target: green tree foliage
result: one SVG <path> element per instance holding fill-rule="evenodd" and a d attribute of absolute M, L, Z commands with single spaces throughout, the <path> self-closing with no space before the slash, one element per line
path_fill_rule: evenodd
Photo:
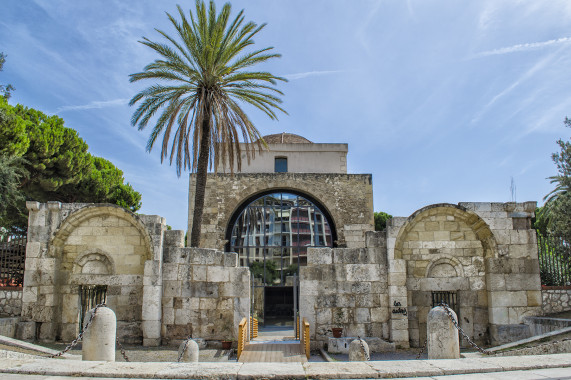
<path fill-rule="evenodd" d="M 539 219 L 547 223 L 547 228 L 549 233 L 554 236 L 561 237 L 568 241 L 571 241 L 571 195 L 569 191 L 571 187 L 571 141 L 557 140 L 561 152 L 553 153 L 552 158 L 558 169 L 558 174 L 549 178 L 552 184 L 555 184 L 555 188 L 544 198 L 546 202 L 539 215 Z M 566 118 L 564 123 L 567 127 L 571 127 L 571 119 Z"/>
<path fill-rule="evenodd" d="M 6 155 L 0 154 L 0 226 L 12 231 L 14 225 L 18 230 L 22 225 L 26 218 L 23 210 L 25 210 L 25 194 L 18 188 L 26 173 L 23 167 L 23 158 L 14 156 L 10 157 Z"/>
<path fill-rule="evenodd" d="M 261 110 L 272 119 L 276 118 L 275 109 L 285 112 L 279 105 L 281 92 L 275 88 L 277 81 L 286 81 L 267 72 L 248 70 L 253 66 L 280 56 L 271 52 L 271 47 L 250 51 L 245 49 L 254 44 L 253 37 L 262 30 L 265 25 L 259 26 L 252 22 L 244 23 L 243 11 L 239 12 L 234 21 L 230 19 L 231 6 L 227 3 L 217 15 L 214 1 L 210 1 L 208 8 L 203 1 L 197 0 L 195 13 L 190 12 L 190 20 L 186 17 L 181 7 L 177 7 L 180 21 L 171 15 L 167 15 L 176 32 L 173 38 L 163 31 L 157 30 L 166 41 L 156 43 L 145 38 L 140 42 L 159 54 L 160 58 L 145 67 L 144 71 L 130 76 L 130 81 L 151 80 L 152 85 L 135 95 L 129 105 L 139 104 L 132 117 L 132 124 L 143 130 L 154 116 L 158 116 L 147 143 L 147 151 L 151 150 L 162 134 L 161 161 L 168 157 L 171 164 L 175 161 L 178 176 L 182 170 L 196 171 L 196 185 L 190 246 L 199 246 L 208 165 L 216 170 L 219 163 L 233 170 L 235 164 L 239 171 L 241 166 L 240 134 L 244 143 L 254 142 L 260 150 L 265 144 L 260 134 L 237 102 L 248 104 Z M 245 155 L 249 160 L 253 152 L 247 143 Z"/>
<path fill-rule="evenodd" d="M 5 100 L 9 99 L 11 95 L 11 91 L 15 90 L 15 89 L 11 84 L 3 85 L 0 84 L 0 93 Z M 2 52 L 0 52 L 0 72 L 3 71 L 3 67 L 5 63 L 6 59 L 7 56 Z"/>
<path fill-rule="evenodd" d="M 375 231 L 381 231 L 385 229 L 386 227 L 387 221 L 392 218 L 392 215 L 390 215 L 384 212 L 374 212 Z"/>
<path fill-rule="evenodd" d="M 18 105 L 14 106 L 9 105 L 6 100 L 0 97 L 0 152 L 2 181 L 0 185 L 4 197 L 12 200 L 0 208 L 0 224 L 6 228 L 24 228 L 27 224 L 27 213 L 24 200 L 99 203 L 114 203 L 135 212 L 141 207 L 141 194 L 135 191 L 129 183 L 124 183 L 123 172 L 107 160 L 93 156 L 87 152 L 88 147 L 84 140 L 80 138 L 75 130 L 65 127 L 63 119 L 56 116 L 48 116 L 37 110 Z"/>

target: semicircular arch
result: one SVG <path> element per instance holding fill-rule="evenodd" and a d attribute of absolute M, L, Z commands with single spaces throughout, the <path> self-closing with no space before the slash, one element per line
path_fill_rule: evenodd
<path fill-rule="evenodd" d="M 63 221 L 56 231 L 50 241 L 50 254 L 54 257 L 61 257 L 63 253 L 63 249 L 68 238 L 77 228 L 90 219 L 100 217 L 108 217 L 113 216 L 126 221 L 131 226 L 137 230 L 142 240 L 142 244 L 145 248 L 145 252 L 144 256 L 145 260 L 152 259 L 152 239 L 144 224 L 137 215 L 117 205 L 107 204 L 104 205 L 94 204 L 79 209 L 69 214 Z"/>
<path fill-rule="evenodd" d="M 481 243 L 484 250 L 484 258 L 497 257 L 497 243 L 489 226 L 482 218 L 472 211 L 458 205 L 445 203 L 435 204 L 424 207 L 414 212 L 400 229 L 395 242 L 394 259 L 403 259 L 403 246 L 408 234 L 415 228 L 416 224 L 432 216 L 443 215 L 451 216 L 456 220 L 462 221 L 470 228 Z"/>

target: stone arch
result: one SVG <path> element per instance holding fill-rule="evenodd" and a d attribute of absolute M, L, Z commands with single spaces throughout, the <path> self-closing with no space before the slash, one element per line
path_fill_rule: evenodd
<path fill-rule="evenodd" d="M 488 304 L 486 284 L 486 259 L 498 257 L 497 244 L 489 226 L 480 216 L 461 206 L 450 204 L 435 204 L 423 208 L 413 213 L 401 228 L 396 238 L 394 252 L 394 260 L 403 260 L 406 273 L 406 283 L 409 313 L 409 337 L 411 346 L 420 346 L 426 337 L 426 317 L 434 302 L 442 296 L 456 298 L 455 310 L 459 315 L 461 327 L 477 342 L 484 343 L 488 338 Z"/>
<path fill-rule="evenodd" d="M 267 194 L 278 192 L 286 192 L 298 195 L 304 197 L 315 204 L 323 213 L 329 222 L 333 238 L 333 243 L 336 247 L 337 235 L 337 231 L 336 222 L 327 206 L 317 197 L 305 190 L 288 187 L 273 187 L 255 191 L 248 192 L 248 195 L 237 201 L 232 207 L 232 211 L 226 219 L 225 224 L 225 232 L 224 234 L 226 242 L 226 250 L 229 250 L 232 228 L 237 218 L 244 209 L 246 207 L 255 200 Z"/>
<path fill-rule="evenodd" d="M 98 274 L 111 275 L 115 273 L 115 267 L 114 262 L 111 256 L 100 249 L 94 248 L 80 255 L 75 261 L 73 268 L 73 274 Z"/>
<path fill-rule="evenodd" d="M 462 206 L 452 204 L 442 203 L 440 204 L 435 204 L 424 207 L 414 212 L 400 229 L 395 242 L 394 259 L 402 259 L 402 252 L 404 240 L 406 236 L 414 227 L 417 222 L 426 217 L 435 216 L 442 210 L 448 210 L 448 215 L 458 218 L 467 224 L 472 230 L 484 248 L 484 258 L 498 258 L 498 250 L 496 241 L 487 223 L 475 213 Z"/>
<path fill-rule="evenodd" d="M 65 218 L 59 227 L 55 232 L 49 244 L 51 257 L 61 258 L 66 240 L 74 231 L 79 225 L 88 220 L 93 218 L 114 216 L 127 222 L 138 231 L 147 249 L 144 256 L 146 261 L 153 258 L 152 249 L 152 239 L 144 224 L 137 215 L 117 205 L 105 204 L 93 204 L 79 209 L 73 212 Z"/>
<path fill-rule="evenodd" d="M 464 273 L 462 265 L 459 260 L 452 256 L 447 255 L 431 261 L 426 270 L 425 278 L 438 277 L 444 277 L 440 275 L 440 272 L 437 276 L 435 272 L 437 271 L 439 266 L 448 266 L 452 268 L 455 272 L 453 277 L 464 277 Z"/>

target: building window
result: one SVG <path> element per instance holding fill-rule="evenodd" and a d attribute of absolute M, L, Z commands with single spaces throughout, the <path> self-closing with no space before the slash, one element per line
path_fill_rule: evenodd
<path fill-rule="evenodd" d="M 287 157 L 276 157 L 275 160 L 275 172 L 278 173 L 288 172 L 287 161 Z"/>
<path fill-rule="evenodd" d="M 239 213 L 237 217 L 233 217 L 229 226 L 231 232 L 228 250 L 238 253 L 240 266 L 250 266 L 254 277 L 259 277 L 260 282 L 267 286 L 286 285 L 287 277 L 297 273 L 299 266 L 307 265 L 307 249 L 311 247 L 333 247 L 333 233 L 332 224 L 323 210 L 310 200 L 300 195 L 287 192 L 272 192 L 255 199 L 247 204 Z"/>

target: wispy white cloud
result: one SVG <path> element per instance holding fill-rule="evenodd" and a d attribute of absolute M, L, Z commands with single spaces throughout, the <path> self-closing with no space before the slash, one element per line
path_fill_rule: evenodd
<path fill-rule="evenodd" d="M 478 122 L 483 115 L 500 99 L 504 97 L 511 92 L 522 83 L 526 81 L 539 71 L 548 65 L 553 59 L 556 55 L 556 53 L 553 53 L 541 60 L 533 66 L 510 85 L 494 96 L 476 115 L 471 121 L 472 124 Z"/>
<path fill-rule="evenodd" d="M 539 42 L 519 44 L 507 47 L 492 50 L 481 52 L 475 55 L 474 58 L 489 56 L 494 55 L 499 55 L 512 53 L 516 52 L 534 50 L 557 45 L 571 43 L 571 37 L 562 37 L 562 38 Z"/>
<path fill-rule="evenodd" d="M 56 112 L 75 111 L 79 110 L 98 109 L 128 104 L 129 99 L 121 98 L 107 101 L 93 101 L 87 104 L 80 105 L 76 105 L 62 106 L 57 108 Z"/>
<path fill-rule="evenodd" d="M 329 75 L 332 74 L 341 73 L 345 71 L 341 70 L 333 70 L 331 71 L 313 71 L 298 73 L 296 73 L 284 75 L 285 78 L 289 80 L 294 80 L 301 79 L 313 76 Z"/>

